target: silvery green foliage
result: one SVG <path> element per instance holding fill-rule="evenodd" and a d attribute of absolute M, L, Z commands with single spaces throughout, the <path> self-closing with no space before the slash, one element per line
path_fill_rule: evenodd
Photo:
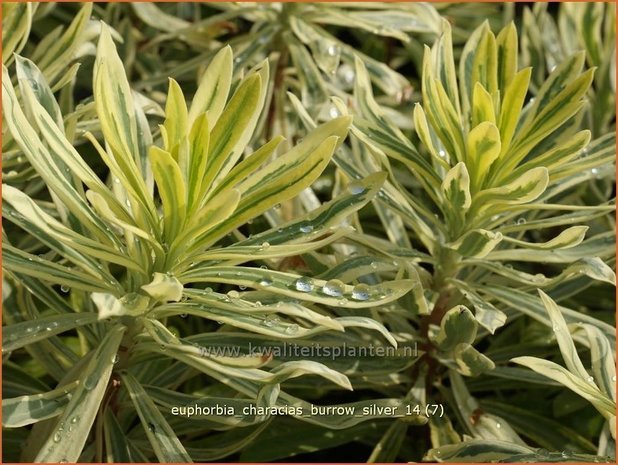
<path fill-rule="evenodd" d="M 3 7 L 3 447 L 5 461 L 84 462 L 331 461 L 335 453 L 361 462 L 615 461 L 615 7 L 600 3 L 516 8 L 513 4 L 353 3 L 240 3 L 8 4 Z M 290 355 L 288 348 L 389 349 L 386 356 Z M 229 415 L 223 407 L 239 412 L 248 407 L 297 409 L 297 413 Z M 171 412 L 187 405 L 213 410 L 191 419 Z M 342 408 L 339 415 L 305 416 L 315 406 Z"/>

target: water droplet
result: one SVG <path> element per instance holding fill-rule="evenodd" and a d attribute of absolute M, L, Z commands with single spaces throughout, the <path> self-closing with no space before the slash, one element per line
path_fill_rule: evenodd
<path fill-rule="evenodd" d="M 239 289 L 242 290 L 246 290 L 247 286 L 245 285 L 241 285 L 243 284 L 239 285 Z"/>
<path fill-rule="evenodd" d="M 594 380 L 593 376 L 589 376 L 586 381 L 589 383 L 593 383 L 594 381 Z"/>
<path fill-rule="evenodd" d="M 355 72 L 353 68 L 349 65 L 344 63 L 339 68 L 337 72 L 338 75 L 343 84 L 349 88 L 353 83 L 355 78 Z"/>
<path fill-rule="evenodd" d="M 554 332 L 556 332 L 560 330 L 560 327 L 557 325 L 553 325 L 552 329 L 553 329 Z"/>
<path fill-rule="evenodd" d="M 232 299 L 238 299 L 240 296 L 239 292 L 234 290 L 232 290 L 227 293 L 227 295 Z"/>
<path fill-rule="evenodd" d="M 438 156 L 443 159 L 447 158 L 446 157 L 446 152 L 442 149 L 441 148 L 438 152 Z"/>
<path fill-rule="evenodd" d="M 61 288 L 60 288 L 63 293 L 67 293 L 71 290 L 70 289 L 69 287 L 65 285 L 61 285 Z"/>
<path fill-rule="evenodd" d="M 295 334 L 299 331 L 299 327 L 297 324 L 293 324 L 286 327 L 288 328 L 285 329 L 285 333 L 291 335 L 291 334 Z"/>
<path fill-rule="evenodd" d="M 279 203 L 277 204 L 273 207 L 277 210 L 281 209 L 281 204 Z"/>
<path fill-rule="evenodd" d="M 306 277 L 302 277 L 298 279 L 297 279 L 295 283 L 295 287 L 297 291 L 302 292 L 311 292 L 314 288 L 313 282 L 311 278 Z"/>
<path fill-rule="evenodd" d="M 313 231 L 313 226 L 310 224 L 304 224 L 306 225 L 301 225 L 299 229 L 302 233 L 309 233 Z"/>
<path fill-rule="evenodd" d="M 262 305 L 261 301 L 255 301 L 254 305 L 256 306 L 254 307 L 261 307 Z"/>
<path fill-rule="evenodd" d="M 273 282 L 271 279 L 268 278 L 264 278 L 260 280 L 259 284 L 264 287 L 272 286 Z"/>
<path fill-rule="evenodd" d="M 265 242 L 262 243 L 261 246 L 262 249 L 266 249 L 270 247 L 270 243 L 265 241 Z"/>
<path fill-rule="evenodd" d="M 116 354 L 112 357 L 112 362 L 113 364 L 117 364 L 119 361 L 119 356 L 120 355 Z"/>
<path fill-rule="evenodd" d="M 334 119 L 341 115 L 339 111 L 335 105 L 332 105 L 329 110 L 329 116 Z"/>
<path fill-rule="evenodd" d="M 279 319 L 275 314 L 271 314 L 266 317 L 262 322 L 264 326 L 271 327 L 279 323 Z"/>
<path fill-rule="evenodd" d="M 84 382 L 84 388 L 87 390 L 91 390 L 95 388 L 98 383 L 99 379 L 98 377 L 94 375 L 89 375 Z"/>
<path fill-rule="evenodd" d="M 331 45 L 327 47 L 326 53 L 330 56 L 336 56 L 338 49 L 339 48 L 335 45 Z"/>
<path fill-rule="evenodd" d="M 322 292 L 327 295 L 334 297 L 342 297 L 345 287 L 343 283 L 340 280 L 334 279 L 326 282 L 322 288 Z"/>
<path fill-rule="evenodd" d="M 500 429 L 501 427 L 501 425 L 498 421 L 496 424 L 496 428 Z"/>
<path fill-rule="evenodd" d="M 362 283 L 355 286 L 352 291 L 352 298 L 356 300 L 363 301 L 365 301 L 369 299 L 370 295 L 370 289 L 368 285 Z"/>
<path fill-rule="evenodd" d="M 378 266 L 377 262 L 371 262 L 371 265 L 370 265 L 373 270 L 374 268 L 374 270 L 378 268 Z"/>
<path fill-rule="evenodd" d="M 616 382 L 616 375 L 613 375 L 615 376 L 611 376 L 613 377 L 611 378 L 613 382 Z"/>
<path fill-rule="evenodd" d="M 77 423 L 79 420 L 79 416 L 75 416 L 69 421 L 73 424 Z"/>
<path fill-rule="evenodd" d="M 518 218 L 516 222 L 519 225 L 525 224 L 526 223 L 526 219 L 524 218 Z"/>
<path fill-rule="evenodd" d="M 62 434 L 60 432 L 56 432 L 53 437 L 53 441 L 57 443 L 60 442 L 61 438 L 62 438 Z"/>
<path fill-rule="evenodd" d="M 362 194 L 366 191 L 366 187 L 361 183 L 356 181 L 349 184 L 348 189 L 349 190 L 351 194 L 356 195 Z"/>
<path fill-rule="evenodd" d="M 184 319 L 185 317 L 186 319 L 188 315 L 185 313 L 181 314 L 180 313 L 180 317 Z"/>
<path fill-rule="evenodd" d="M 116 184 L 120 184 L 120 179 L 118 178 L 114 178 L 113 182 Z"/>
<path fill-rule="evenodd" d="M 343 306 L 344 306 L 348 303 L 348 299 L 344 297 L 338 300 L 338 305 Z"/>

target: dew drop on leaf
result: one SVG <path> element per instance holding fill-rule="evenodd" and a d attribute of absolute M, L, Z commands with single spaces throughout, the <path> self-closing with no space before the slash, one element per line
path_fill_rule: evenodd
<path fill-rule="evenodd" d="M 322 290 L 323 293 L 332 297 L 342 297 L 345 287 L 343 283 L 340 280 L 334 279 L 326 282 L 323 287 Z"/>
<path fill-rule="evenodd" d="M 348 187 L 349 190 L 351 194 L 355 195 L 359 195 L 365 192 L 366 188 L 365 187 L 362 183 L 354 181 L 354 182 L 350 183 Z"/>
<path fill-rule="evenodd" d="M 293 325 L 289 325 L 285 330 L 286 334 L 291 334 L 289 335 L 296 334 L 299 330 L 299 326 L 296 324 L 291 324 Z"/>
<path fill-rule="evenodd" d="M 300 228 L 299 228 L 302 233 L 309 233 L 313 231 L 313 226 L 309 224 L 305 224 L 307 225 L 301 225 Z"/>
<path fill-rule="evenodd" d="M 305 277 L 301 277 L 295 281 L 295 289 L 300 292 L 311 292 L 314 288 L 313 282 L 311 278 Z"/>
<path fill-rule="evenodd" d="M 355 286 L 352 291 L 352 298 L 356 300 L 363 301 L 365 301 L 369 299 L 370 295 L 370 289 L 368 285 L 362 283 Z"/>
<path fill-rule="evenodd" d="M 232 290 L 227 293 L 227 295 L 232 299 L 238 299 L 240 296 L 239 292 L 234 290 Z"/>
<path fill-rule="evenodd" d="M 98 383 L 98 378 L 94 375 L 89 375 L 84 382 L 84 388 L 87 390 L 91 390 L 95 388 Z"/>
<path fill-rule="evenodd" d="M 60 288 L 63 293 L 68 293 L 70 289 L 68 286 L 64 285 L 62 285 L 61 288 Z"/>
<path fill-rule="evenodd" d="M 272 314 L 270 315 L 268 315 L 262 322 L 264 326 L 271 327 L 275 325 L 279 322 L 279 318 L 276 315 Z"/>
<path fill-rule="evenodd" d="M 271 279 L 268 278 L 264 278 L 260 280 L 259 284 L 264 287 L 272 286 L 273 282 Z"/>

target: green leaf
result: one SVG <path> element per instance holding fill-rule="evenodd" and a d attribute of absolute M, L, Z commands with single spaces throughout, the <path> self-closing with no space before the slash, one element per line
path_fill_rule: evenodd
<path fill-rule="evenodd" d="M 28 276 L 35 277 L 48 283 L 55 284 L 59 284 L 69 289 L 73 288 L 86 291 L 102 292 L 117 291 L 118 289 L 113 281 L 108 282 L 97 279 L 83 273 L 43 259 L 36 255 L 29 254 L 7 244 L 3 244 L 3 267 L 12 272 L 22 273 Z"/>
<path fill-rule="evenodd" d="M 162 134 L 164 138 L 164 146 L 167 151 L 175 155 L 174 159 L 178 158 L 178 146 L 181 142 L 182 138 L 188 133 L 188 112 L 184 95 L 180 86 L 175 80 L 170 78 L 165 110 L 166 118 L 163 125 L 164 130 Z"/>
<path fill-rule="evenodd" d="M 503 240 L 503 235 L 498 232 L 494 232 L 482 229 L 472 230 L 450 245 L 450 247 L 464 257 L 474 257 L 481 258 L 486 256 Z"/>
<path fill-rule="evenodd" d="M 579 245 L 585 239 L 585 234 L 589 228 L 588 226 L 573 226 L 563 231 L 556 237 L 544 243 L 531 242 L 527 242 L 512 238 L 508 236 L 504 236 L 503 239 L 505 242 L 509 242 L 525 248 L 542 250 L 555 249 L 565 249 Z"/>
<path fill-rule="evenodd" d="M 127 438 L 118 422 L 115 415 L 110 409 L 106 409 L 105 413 L 104 424 L 105 443 L 108 461 L 113 462 L 122 462 L 129 463 L 142 462 L 147 462 L 147 458 L 135 446 L 132 441 Z"/>
<path fill-rule="evenodd" d="M 54 121 L 59 131 L 64 134 L 64 125 L 62 115 L 58 104 L 55 99 L 47 81 L 41 72 L 32 61 L 17 55 L 16 56 L 16 73 L 22 94 L 24 94 L 25 81 L 27 81 L 29 86 L 34 92 L 36 99 L 43 107 Z"/>
<path fill-rule="evenodd" d="M 462 375 L 474 377 L 494 369 L 495 365 L 491 359 L 476 350 L 471 344 L 461 343 L 456 346 L 453 351 L 458 370 Z"/>
<path fill-rule="evenodd" d="M 465 306 L 459 305 L 448 310 L 442 319 L 439 331 L 434 338 L 434 342 L 436 343 L 440 350 L 447 351 L 454 350 L 457 345 L 461 343 L 471 344 L 475 339 L 477 331 L 477 323 L 472 313 Z"/>
<path fill-rule="evenodd" d="M 507 441 L 473 439 L 458 444 L 446 445 L 428 451 L 425 456 L 425 460 L 444 462 L 448 463 L 452 462 L 477 463 L 505 461 L 509 462 L 512 457 L 521 454 L 533 454 L 534 450 L 529 447 L 512 443 Z"/>
<path fill-rule="evenodd" d="M 138 381 L 131 375 L 125 372 L 121 374 L 123 384 L 126 388 L 136 409 L 141 421 L 142 425 L 158 459 L 162 462 L 173 463 L 181 462 L 192 463 L 191 458 L 178 438 L 152 400 Z"/>
<path fill-rule="evenodd" d="M 540 290 L 538 292 L 553 325 L 553 330 L 563 358 L 569 371 L 585 380 L 590 376 L 584 367 L 580 359 L 566 323 L 556 303 L 546 294 Z"/>
<path fill-rule="evenodd" d="M 183 287 L 179 280 L 173 275 L 155 272 L 154 275 L 153 280 L 148 284 L 141 286 L 142 289 L 154 299 L 161 302 L 171 302 L 169 301 L 177 302 L 181 299 L 183 291 Z"/>
<path fill-rule="evenodd" d="M 99 293 L 95 292 L 90 295 L 91 299 L 99 311 L 97 319 L 102 320 L 117 316 L 129 315 L 134 316 L 138 316 L 144 314 L 148 309 L 150 301 L 148 297 L 134 293 L 127 294 L 120 298 L 108 293 Z"/>
<path fill-rule="evenodd" d="M 114 158 L 107 163 L 115 165 L 116 174 L 130 192 L 134 192 L 133 211 L 138 213 L 138 217 L 144 217 L 143 224 L 148 224 L 156 231 L 157 223 L 157 216 L 152 197 L 148 192 L 142 176 L 141 163 L 141 156 L 135 110 L 130 88 L 126 76 L 123 64 L 114 46 L 108 26 L 102 23 L 101 32 L 94 69 L 93 88 L 97 113 L 106 142 L 110 147 Z"/>
<path fill-rule="evenodd" d="M 17 219 L 31 224 L 36 230 L 41 231 L 40 235 L 48 235 L 64 246 L 58 250 L 72 258 L 76 256 L 70 249 L 80 252 L 87 255 L 124 266 L 135 271 L 140 271 L 138 264 L 130 258 L 126 258 L 126 252 L 121 248 L 107 245 L 80 234 L 60 222 L 47 213 L 41 208 L 28 196 L 14 187 L 3 185 L 4 200 L 14 209 L 13 214 Z M 93 262 L 86 262 L 91 268 Z M 80 259 L 82 263 L 87 260 Z"/>
<path fill-rule="evenodd" d="M 190 128 L 201 114 L 206 113 L 211 126 L 216 124 L 223 110 L 228 97 L 231 85 L 233 68 L 233 56 L 231 46 L 226 46 L 221 49 L 211 61 L 208 67 L 202 76 L 197 90 L 191 105 L 188 116 L 188 125 Z"/>
<path fill-rule="evenodd" d="M 611 345 L 607 338 L 599 329 L 589 325 L 583 325 L 590 343 L 592 371 L 597 384 L 606 396 L 615 402 L 616 392 L 616 367 Z"/>
<path fill-rule="evenodd" d="M 475 192 L 481 189 L 493 162 L 499 157 L 501 150 L 501 143 L 499 131 L 493 122 L 484 121 L 470 131 L 467 138 L 467 154 L 466 163 L 470 172 L 472 191 Z"/>
<path fill-rule="evenodd" d="M 487 399 L 482 402 L 482 408 L 495 415 L 499 415 L 506 420 L 522 435 L 530 439 L 541 446 L 550 450 L 565 450 L 567 449 L 590 453 L 595 453 L 596 447 L 590 441 L 569 427 L 561 423 L 529 409 L 517 407 L 505 403 Z"/>
<path fill-rule="evenodd" d="M 500 136 L 502 143 L 500 156 L 503 157 L 510 147 L 517 127 L 520 119 L 520 115 L 528 89 L 531 73 L 531 68 L 525 68 L 516 73 L 511 81 L 505 89 L 499 117 L 499 124 Z"/>
<path fill-rule="evenodd" d="M 66 331 L 85 325 L 97 322 L 97 315 L 93 313 L 75 313 L 73 314 L 64 314 L 38 317 L 34 320 L 8 325 L 3 327 L 3 339 L 2 352 L 9 352 Z"/>
<path fill-rule="evenodd" d="M 511 360 L 521 365 L 528 367 L 536 372 L 558 381 L 566 387 L 588 401 L 605 417 L 609 418 L 615 415 L 616 407 L 615 402 L 606 397 L 594 384 L 581 378 L 577 375 L 572 373 L 563 367 L 553 362 L 532 357 L 517 357 Z"/>
<path fill-rule="evenodd" d="M 453 215 L 457 217 L 462 217 L 471 205 L 470 184 L 470 179 L 465 162 L 459 162 L 450 170 L 447 173 L 442 184 L 442 189 Z"/>
<path fill-rule="evenodd" d="M 173 240 L 182 229 L 184 225 L 187 203 L 186 185 L 179 166 L 170 153 L 152 145 L 149 152 L 149 157 L 152 167 L 153 173 L 162 202 L 165 237 L 169 240 Z"/>
<path fill-rule="evenodd" d="M 236 163 L 252 136 L 264 103 L 265 95 L 264 87 L 268 81 L 268 65 L 264 63 L 262 69 L 247 76 L 239 85 L 236 91 L 226 106 L 221 116 L 213 126 L 211 131 L 208 158 L 206 170 L 206 176 L 202 181 L 202 192 L 205 193 L 212 190 L 226 176 Z"/>
<path fill-rule="evenodd" d="M 492 205 L 497 204 L 517 205 L 527 203 L 537 199 L 544 192 L 548 185 L 549 181 L 549 176 L 547 168 L 543 167 L 538 167 L 532 169 L 525 173 L 515 180 L 503 186 L 482 190 L 474 197 L 473 202 L 477 207 L 479 211 L 483 212 L 491 209 Z"/>
<path fill-rule="evenodd" d="M 340 306 L 342 299 L 346 307 L 353 308 L 362 308 L 374 306 L 377 302 L 386 303 L 397 299 L 408 291 L 415 282 L 406 279 L 389 281 L 379 285 L 364 287 L 362 295 L 355 286 L 345 284 L 338 280 L 311 279 L 306 286 L 299 283 L 299 279 L 304 282 L 304 277 L 294 274 L 257 268 L 243 267 L 208 266 L 191 269 L 179 276 L 181 282 L 214 282 L 234 284 L 266 290 L 273 293 L 302 300 L 336 306 Z"/>
<path fill-rule="evenodd" d="M 518 42 L 517 29 L 513 21 L 502 29 L 496 38 L 496 45 L 498 61 L 498 89 L 506 89 L 509 84 L 513 81 L 517 72 L 518 64 Z"/>
<path fill-rule="evenodd" d="M 482 293 L 497 299 L 500 302 L 508 307 L 525 314 L 549 327 L 552 326 L 546 310 L 540 298 L 519 290 L 506 287 L 484 285 L 480 290 Z M 595 318 L 578 311 L 573 310 L 559 305 L 559 309 L 568 324 L 579 323 L 586 323 L 599 329 L 610 341 L 613 347 L 615 347 L 615 332 L 614 327 Z M 578 342 L 585 343 L 583 338 L 577 337 L 573 335 Z"/>
<path fill-rule="evenodd" d="M 71 398 L 71 393 L 79 383 L 76 381 L 48 392 L 37 394 L 23 396 L 15 398 L 5 398 L 2 402 L 2 425 L 6 428 L 15 428 L 35 423 L 46 419 L 55 417 L 62 413 L 63 409 Z"/>
<path fill-rule="evenodd" d="M 77 462 L 87 440 L 107 388 L 113 367 L 115 357 L 126 327 L 118 325 L 109 331 L 99 346 L 95 351 L 91 360 L 79 376 L 83 380 L 76 389 L 70 401 L 39 451 L 35 459 L 36 462 Z"/>

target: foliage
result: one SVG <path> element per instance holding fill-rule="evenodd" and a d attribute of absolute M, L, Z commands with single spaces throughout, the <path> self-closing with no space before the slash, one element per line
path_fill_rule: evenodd
<path fill-rule="evenodd" d="M 516 8 L 513 4 L 333 3 L 101 4 L 70 5 L 8 4 L 3 7 L 3 435 L 5 460 L 33 462 L 144 462 L 332 460 L 340 453 L 364 461 L 612 461 L 615 456 L 615 176 L 615 15 L 610 4 L 570 4 Z M 208 415 L 181 416 L 172 409 L 191 406 L 210 409 Z M 342 408 L 338 415 L 307 415 L 314 405 Z M 389 349 L 388 356 L 354 356 L 346 350 Z M 254 405 L 263 411 L 235 416 L 215 409 L 224 405 L 237 412 Z M 301 355 L 282 352 L 289 345 L 308 350 Z M 273 409 L 299 409 L 280 416 Z M 314 350 L 325 346 L 333 357 Z"/>

